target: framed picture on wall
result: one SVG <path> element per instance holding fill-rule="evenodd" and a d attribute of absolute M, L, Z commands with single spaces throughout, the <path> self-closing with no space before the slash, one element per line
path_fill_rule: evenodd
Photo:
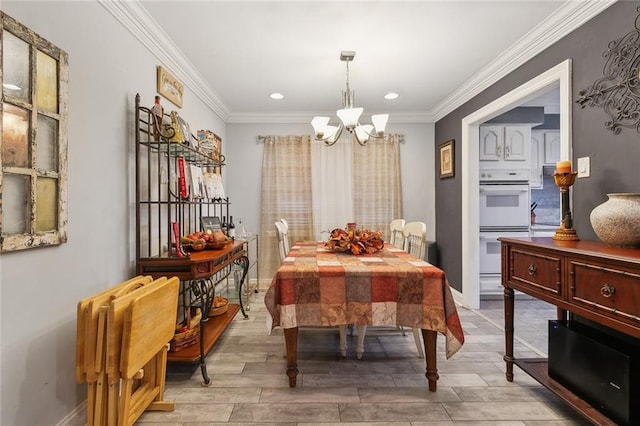
<path fill-rule="evenodd" d="M 183 84 L 179 81 L 162 66 L 157 66 L 157 92 L 166 98 L 180 108 L 183 106 L 183 96 L 184 88 Z"/>
<path fill-rule="evenodd" d="M 439 146 L 440 162 L 439 176 L 441 179 L 445 178 L 454 177 L 454 141 L 453 139 L 444 143 Z"/>

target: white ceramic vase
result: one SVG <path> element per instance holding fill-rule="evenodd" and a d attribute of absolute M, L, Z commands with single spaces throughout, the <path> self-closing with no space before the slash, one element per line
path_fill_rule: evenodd
<path fill-rule="evenodd" d="M 590 214 L 590 219 L 592 227 L 600 240 L 606 244 L 617 247 L 640 247 L 640 193 L 609 193 L 607 201 L 595 207 Z"/>

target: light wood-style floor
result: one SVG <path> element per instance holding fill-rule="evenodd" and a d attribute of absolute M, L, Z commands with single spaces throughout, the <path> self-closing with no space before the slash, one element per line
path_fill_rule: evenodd
<path fill-rule="evenodd" d="M 306 329 L 300 331 L 298 387 L 290 390 L 285 372 L 283 332 L 278 329 L 269 334 L 266 327 L 266 310 L 263 302 L 264 292 L 253 295 L 248 321 L 238 314 L 219 342 L 206 359 L 212 383 L 210 387 L 201 387 L 202 378 L 198 367 L 170 366 L 165 399 L 177 402 L 175 412 L 146 412 L 137 423 L 143 425 L 258 425 L 390 425 L 394 426 L 485 425 L 568 425 L 587 424 L 565 404 L 516 367 L 514 383 L 507 382 L 504 376 L 504 349 L 502 301 L 483 301 L 480 311 L 458 308 L 465 333 L 466 343 L 456 355 L 446 361 L 443 350 L 444 336 L 438 336 L 438 367 L 440 376 L 437 393 L 427 391 L 424 360 L 418 357 L 411 332 L 405 336 L 393 329 L 370 328 L 366 334 L 364 359 L 357 362 L 354 350 L 356 336 L 349 336 L 350 349 L 346 359 L 339 357 L 337 329 Z M 556 312 L 552 306 L 532 300 L 516 300 L 516 356 L 546 356 L 547 320 L 555 318 Z"/>

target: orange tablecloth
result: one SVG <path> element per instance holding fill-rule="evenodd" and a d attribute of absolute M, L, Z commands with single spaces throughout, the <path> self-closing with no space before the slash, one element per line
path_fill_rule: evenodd
<path fill-rule="evenodd" d="M 458 351 L 464 342 L 464 335 L 446 276 L 442 270 L 401 250 L 388 245 L 379 253 L 355 256 L 351 254 L 328 251 L 321 242 L 310 241 L 296 243 L 278 269 L 265 296 L 265 304 L 272 317 L 272 327 L 292 328 L 300 326 L 332 326 L 346 324 L 371 325 L 399 325 L 437 331 L 446 336 L 446 357 L 450 357 Z"/>

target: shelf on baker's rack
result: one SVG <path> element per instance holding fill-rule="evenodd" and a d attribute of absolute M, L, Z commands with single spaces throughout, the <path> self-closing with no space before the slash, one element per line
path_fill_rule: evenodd
<path fill-rule="evenodd" d="M 221 161 L 217 161 L 212 157 L 191 147 L 181 143 L 164 140 L 158 141 L 140 141 L 140 144 L 146 146 L 152 150 L 164 153 L 169 153 L 173 156 L 178 157 L 182 157 L 190 163 L 200 166 L 210 166 L 215 167 L 224 165 Z"/>
<path fill-rule="evenodd" d="M 204 354 L 208 354 L 211 349 L 220 337 L 226 328 L 241 308 L 238 304 L 229 304 L 228 311 L 221 315 L 210 317 L 204 325 Z M 195 363 L 200 361 L 200 344 L 198 343 L 183 349 L 177 352 L 169 352 L 167 359 L 170 362 L 180 362 Z"/>

